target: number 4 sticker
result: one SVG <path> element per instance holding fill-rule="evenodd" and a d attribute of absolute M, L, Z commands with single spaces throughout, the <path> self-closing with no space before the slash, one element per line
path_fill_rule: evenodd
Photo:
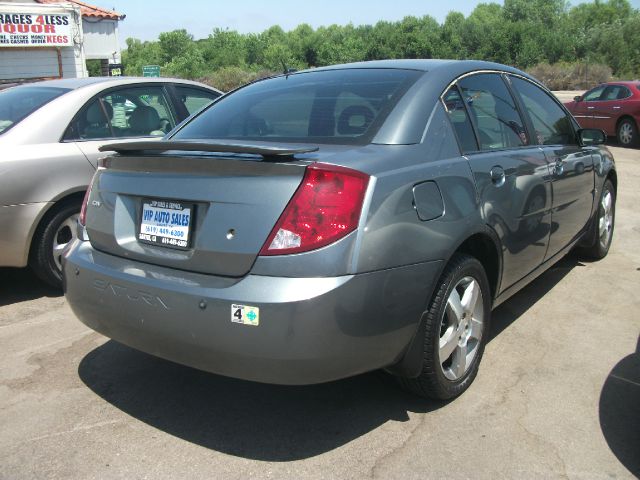
<path fill-rule="evenodd" d="M 231 322 L 238 323 L 246 325 L 257 326 L 259 325 L 259 308 L 251 306 L 235 304 L 231 304 Z"/>

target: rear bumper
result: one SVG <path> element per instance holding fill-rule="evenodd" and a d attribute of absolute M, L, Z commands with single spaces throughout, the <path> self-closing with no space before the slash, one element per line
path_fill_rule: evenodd
<path fill-rule="evenodd" d="M 250 275 L 237 279 L 186 272 L 145 264 L 95 251 L 88 242 L 77 241 L 67 253 L 64 264 L 65 292 L 72 309 L 81 321 L 91 328 L 126 345 L 169 360 L 222 375 L 274 384 L 310 384 L 334 380 L 391 365 L 400 358 L 415 332 L 440 267 L 440 262 L 432 262 L 364 274 L 325 278 L 287 278 Z M 232 303 L 259 307 L 259 326 L 251 326 L 232 322 Z"/>

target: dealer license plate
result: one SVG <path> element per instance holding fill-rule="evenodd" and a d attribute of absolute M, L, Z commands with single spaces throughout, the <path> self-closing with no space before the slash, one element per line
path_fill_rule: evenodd
<path fill-rule="evenodd" d="M 138 239 L 142 242 L 169 247 L 178 248 L 188 248 L 189 246 L 191 228 L 193 217 L 193 204 L 186 205 L 182 202 L 171 200 L 145 200 L 142 205 L 142 211 Z"/>

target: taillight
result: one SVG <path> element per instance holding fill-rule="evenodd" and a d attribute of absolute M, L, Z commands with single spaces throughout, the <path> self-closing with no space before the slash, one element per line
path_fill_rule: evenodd
<path fill-rule="evenodd" d="M 78 221 L 82 226 L 86 226 L 86 213 L 87 205 L 91 192 L 93 183 L 97 174 L 97 171 L 95 172 L 91 180 L 85 193 L 81 208 L 79 217 Z"/>
<path fill-rule="evenodd" d="M 278 255 L 298 253 L 316 249 L 330 244 L 342 238 L 357 228 L 365 194 L 370 176 L 361 172 L 343 167 L 316 163 L 306 168 L 303 180 L 274 227 L 261 250 L 260 255 Z"/>

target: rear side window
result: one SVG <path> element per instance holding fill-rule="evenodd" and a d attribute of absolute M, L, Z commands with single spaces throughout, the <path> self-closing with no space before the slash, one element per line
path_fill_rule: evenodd
<path fill-rule="evenodd" d="M 191 115 L 206 107 L 216 99 L 219 95 L 214 92 L 211 92 L 194 88 L 175 85 L 175 91 L 179 99 L 185 107 L 189 114 Z"/>
<path fill-rule="evenodd" d="M 407 90 L 423 72 L 391 69 L 347 69 L 300 73 L 261 81 L 243 88 L 218 101 L 187 124 L 174 135 L 173 139 L 206 139 L 213 138 L 345 144 L 365 144 L 371 140 L 388 114 Z"/>
<path fill-rule="evenodd" d="M 461 149 L 463 153 L 477 151 L 478 147 L 472 125 L 467 113 L 462 97 L 458 88 L 454 85 L 447 91 L 443 97 L 443 101 L 450 120 L 453 126 Z M 467 103 L 471 102 L 471 98 L 466 98 Z"/>
<path fill-rule="evenodd" d="M 609 85 L 605 90 L 602 96 L 602 100 L 609 101 L 627 98 L 631 96 L 631 92 L 625 87 L 621 85 Z"/>
<path fill-rule="evenodd" d="M 515 103 L 502 78 L 497 74 L 478 74 L 463 78 L 459 82 L 459 87 L 469 106 L 472 118 L 477 127 L 481 150 L 489 150 L 518 147 L 523 146 L 529 143 L 524 126 L 524 123 L 517 110 Z"/>
<path fill-rule="evenodd" d="M 69 91 L 68 89 L 49 87 L 37 87 L 30 86 L 26 87 L 15 87 L 0 91 L 0 135 L 41 107 L 52 100 Z"/>
<path fill-rule="evenodd" d="M 538 144 L 549 145 L 563 144 L 564 145 L 570 144 L 571 145 L 576 144 L 575 134 L 571 124 L 571 120 L 562 108 L 540 88 L 528 81 L 515 77 L 510 77 L 514 87 L 520 96 L 535 130 L 535 140 Z"/>

